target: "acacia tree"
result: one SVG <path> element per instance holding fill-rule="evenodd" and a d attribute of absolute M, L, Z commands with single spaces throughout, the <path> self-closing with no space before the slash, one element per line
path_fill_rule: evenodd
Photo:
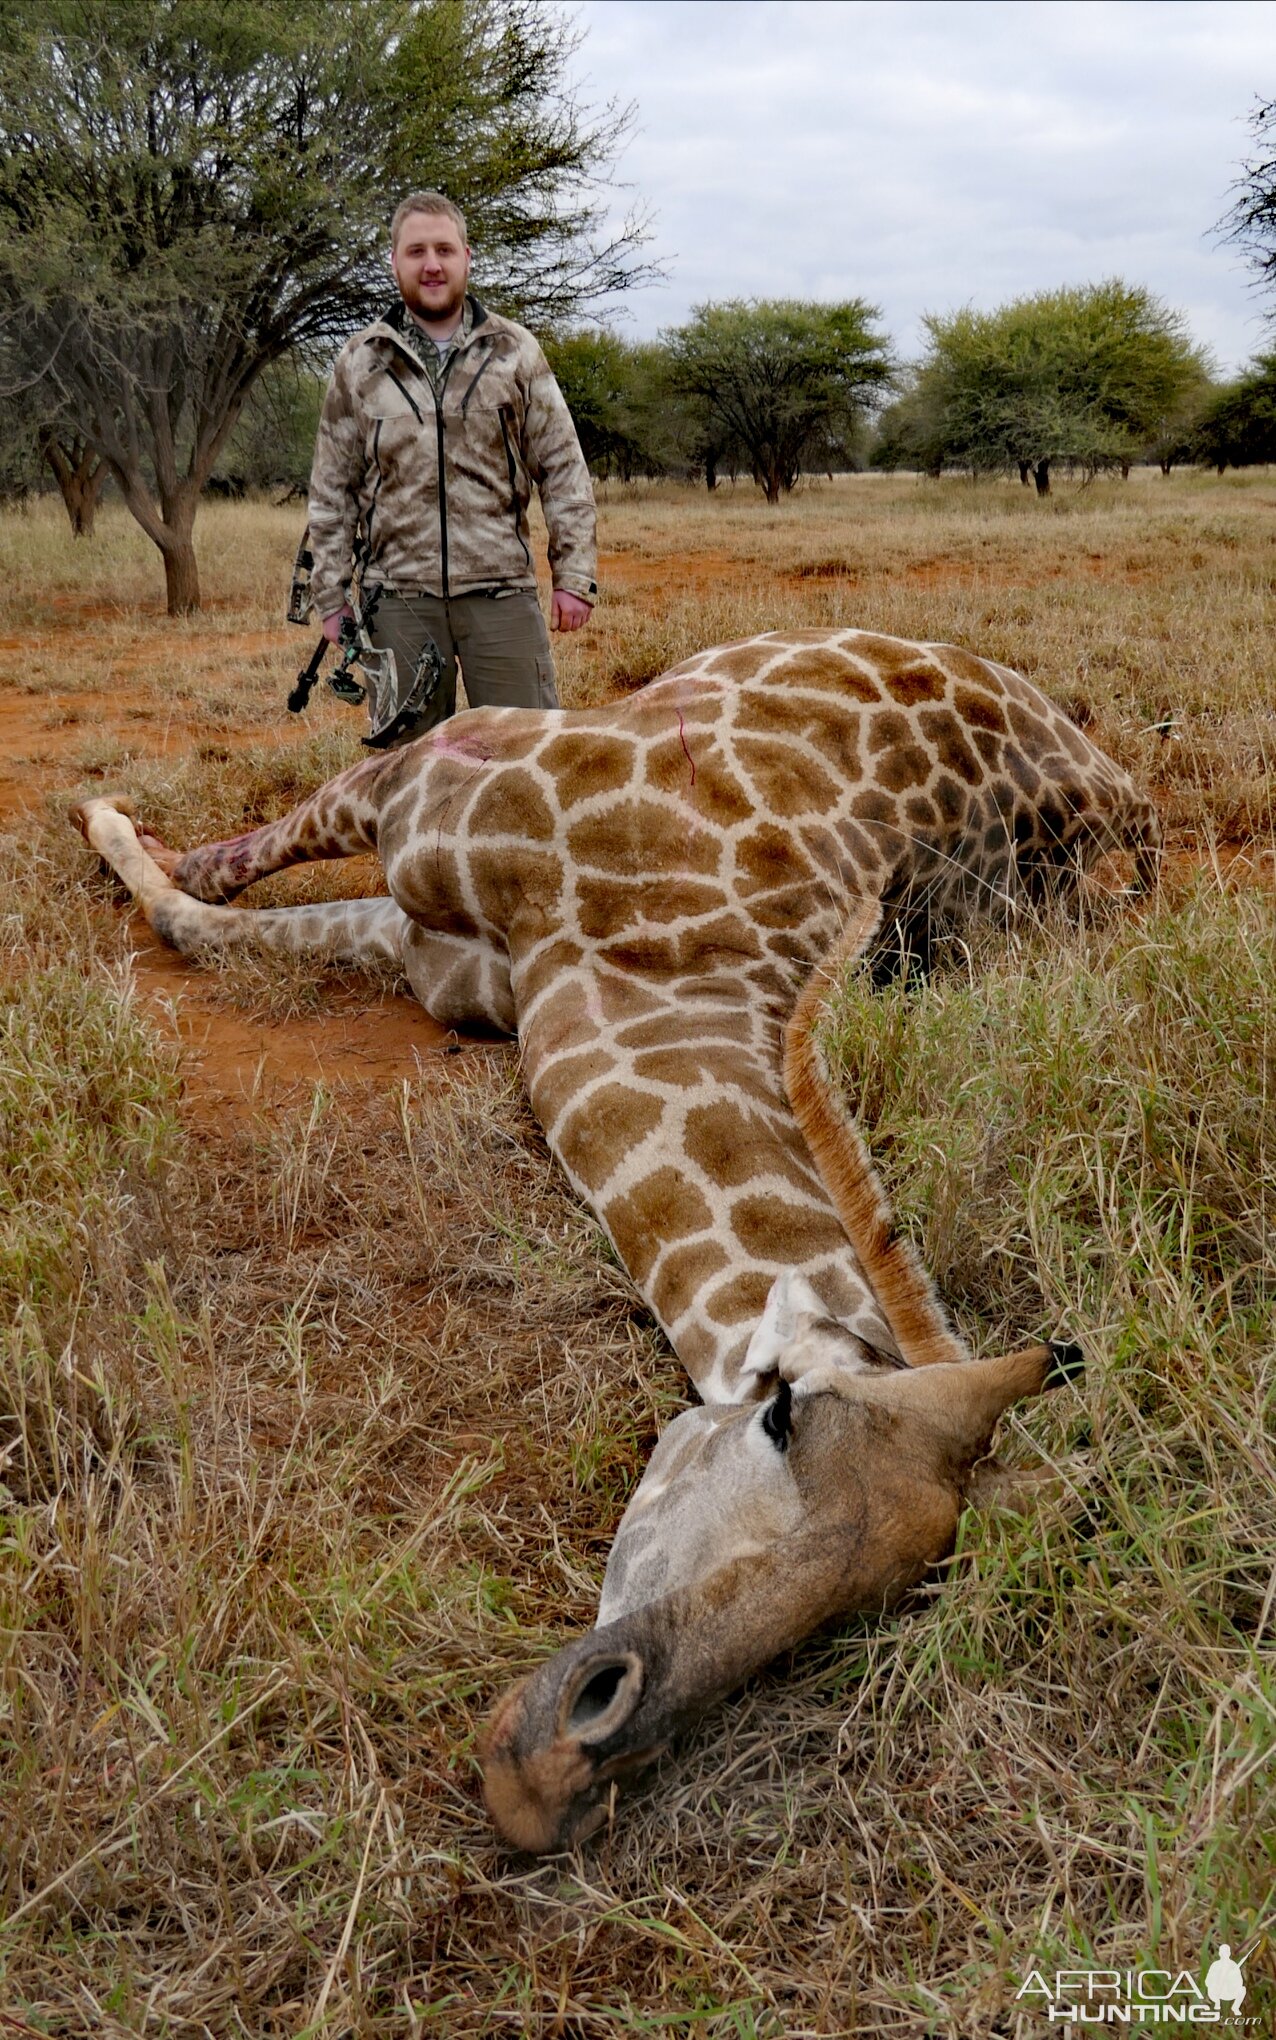
<path fill-rule="evenodd" d="M 1276 351 L 1257 356 L 1243 376 L 1217 392 L 1199 420 L 1191 437 L 1191 454 L 1198 464 L 1213 466 L 1220 474 L 1229 466 L 1241 467 L 1276 462 Z"/>
<path fill-rule="evenodd" d="M 668 463 L 662 417 L 664 365 L 661 349 L 652 343 L 631 342 L 604 328 L 543 335 L 544 349 L 574 421 L 585 459 L 595 474 L 629 480 L 638 474 L 651 475 L 665 472 Z"/>
<path fill-rule="evenodd" d="M 107 469 L 69 422 L 39 399 L 48 393 L 26 389 L 7 394 L 3 379 L 3 361 L 0 357 L 0 497 L 23 498 L 46 482 L 50 471 L 57 484 L 75 538 L 86 537 L 92 534 L 97 504 L 107 479 Z"/>
<path fill-rule="evenodd" d="M 985 314 L 966 308 L 949 316 L 926 315 L 929 350 L 918 371 L 919 401 L 936 424 L 946 463 L 980 472 L 1014 468 L 1042 494 L 1049 494 L 1051 465 L 1067 460 L 1091 472 L 1106 466 L 1127 468 L 1208 372 L 1203 354 L 1190 343 L 1182 318 L 1146 289 L 1113 279 L 1098 284 L 1039 293 Z"/>
<path fill-rule="evenodd" d="M 69 518 L 73 535 L 77 538 L 90 537 L 94 527 L 97 505 L 108 474 L 106 462 L 100 451 L 74 426 L 64 430 L 49 425 L 41 434 L 41 446 L 46 461 L 53 474 Z"/>
<path fill-rule="evenodd" d="M 1195 458 L 1196 434 L 1218 395 L 1218 388 L 1201 356 L 1200 371 L 1195 380 L 1186 381 L 1178 398 L 1157 420 L 1144 450 L 1148 458 L 1155 460 L 1163 475 L 1169 476 L 1174 465 Z"/>
<path fill-rule="evenodd" d="M 1263 288 L 1276 289 L 1276 99 L 1257 101 L 1251 116 L 1250 125 L 1258 153 L 1242 165 L 1242 173 L 1234 187 L 1235 201 L 1219 227 L 1222 235 L 1242 247 Z"/>
<path fill-rule="evenodd" d="M 893 371 L 887 338 L 872 327 L 879 311 L 859 298 L 836 304 L 734 300 L 697 307 L 690 322 L 665 336 L 672 388 L 697 403 L 707 435 L 741 447 L 769 503 L 795 486 L 805 457 L 818 450 L 822 459 L 847 444 L 864 415 L 890 383 Z"/>
<path fill-rule="evenodd" d="M 933 391 L 923 383 L 916 370 L 908 371 L 901 394 L 880 414 L 870 452 L 870 466 L 883 470 L 918 469 L 935 479 L 942 473 L 946 455 L 943 416 L 936 403 Z"/>
<path fill-rule="evenodd" d="M 387 214 L 405 189 L 436 183 L 467 208 L 485 282 L 497 300 L 541 316 L 560 316 L 635 279 L 639 221 L 600 245 L 598 187 L 628 121 L 623 110 L 587 117 L 562 84 L 574 33 L 539 0 L 133 0 L 6 0 L 0 51 L 0 382 L 11 396 L 38 392 L 117 482 L 127 506 L 163 556 L 170 614 L 199 606 L 193 527 L 200 494 L 257 378 L 289 353 L 320 361 L 384 301 Z"/>

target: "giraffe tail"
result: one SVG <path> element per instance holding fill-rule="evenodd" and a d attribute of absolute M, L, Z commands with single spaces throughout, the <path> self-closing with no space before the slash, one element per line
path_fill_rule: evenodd
<path fill-rule="evenodd" d="M 830 982 L 837 971 L 863 953 L 881 927 L 881 903 L 870 899 L 857 906 L 850 923 L 806 982 L 785 1031 L 784 1078 L 790 1103 L 835 1207 L 906 1362 L 912 1366 L 969 1360 L 969 1350 L 948 1324 L 933 1285 L 912 1244 L 897 1230 L 890 1206 L 863 1139 L 837 1097 L 815 1039 L 815 1030 Z"/>

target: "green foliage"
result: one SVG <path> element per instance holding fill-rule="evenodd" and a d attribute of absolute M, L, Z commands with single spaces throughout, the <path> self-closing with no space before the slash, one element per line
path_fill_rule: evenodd
<path fill-rule="evenodd" d="M 1041 293 L 983 314 L 968 307 L 950 316 L 926 315 L 929 349 L 917 375 L 916 400 L 945 464 L 985 472 L 1015 468 L 1035 471 L 1039 491 L 1048 492 L 1050 464 L 1066 460 L 1091 473 L 1106 466 L 1129 465 L 1168 423 L 1206 376 L 1205 360 L 1187 337 L 1183 319 L 1145 289 L 1116 280 Z"/>
<path fill-rule="evenodd" d="M 20 400 L 11 400 L 0 407 L 0 500 L 22 500 L 45 479 L 47 472 L 41 447 L 39 427 Z"/>
<path fill-rule="evenodd" d="M 942 472 L 945 455 L 943 407 L 935 383 L 925 381 L 914 371 L 900 396 L 882 412 L 875 431 L 870 456 L 870 466 L 883 470 L 917 469 L 936 477 Z"/>
<path fill-rule="evenodd" d="M 545 351 L 574 420 L 586 460 L 594 474 L 628 480 L 639 474 L 649 476 L 667 472 L 675 449 L 668 427 L 669 389 L 664 351 L 654 344 L 631 343 L 604 329 L 545 335 Z"/>
<path fill-rule="evenodd" d="M 219 472 L 250 488 L 306 490 L 325 385 L 325 378 L 292 358 L 269 366 L 251 389 L 244 410 L 218 461 Z"/>
<path fill-rule="evenodd" d="M 718 450 L 738 445 L 770 502 L 794 487 L 803 466 L 814 457 L 820 466 L 848 464 L 848 450 L 865 414 L 891 382 L 893 370 L 886 337 L 873 328 L 878 312 L 861 299 L 835 304 L 733 300 L 697 307 L 691 321 L 666 336 L 672 387 L 691 403 L 704 440 Z"/>
<path fill-rule="evenodd" d="M 1222 473 L 1227 466 L 1242 467 L 1276 461 L 1276 352 L 1258 356 L 1244 376 L 1218 393 L 1204 411 L 1191 437 L 1191 454 L 1200 464 L 1212 466 Z"/>
<path fill-rule="evenodd" d="M 385 300 L 387 217 L 403 190 L 436 181 L 470 209 L 483 281 L 498 300 L 558 317 L 629 279 L 638 229 L 629 227 L 607 246 L 594 246 L 595 187 L 626 124 L 614 107 L 592 122 L 561 89 L 574 35 L 540 0 L 352 0 L 335 10 L 324 0 L 10 0 L 0 55 L 0 273 L 7 307 L 0 386 L 38 385 L 109 463 L 132 513 L 164 554 L 171 610 L 199 604 L 191 533 L 198 497 L 263 370 L 292 353 L 321 359 Z"/>

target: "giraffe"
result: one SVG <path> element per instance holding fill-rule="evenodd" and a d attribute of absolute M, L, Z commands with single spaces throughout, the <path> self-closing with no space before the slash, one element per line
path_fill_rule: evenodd
<path fill-rule="evenodd" d="M 596 1213 L 701 1398 L 666 1427 L 616 1532 L 594 1630 L 559 1650 L 497 1706 L 484 1739 L 484 1797 L 499 1832 L 514 1846 L 543 1853 L 579 1840 L 605 1818 L 613 1788 L 650 1762 L 683 1726 L 775 1655 L 840 1613 L 887 1609 L 952 1547 L 960 1512 L 1003 1409 L 1075 1375 L 1081 1350 L 1057 1340 L 977 1361 L 953 1328 L 915 1250 L 897 1230 L 861 1138 L 824 1065 L 815 1027 L 830 979 L 866 953 L 925 941 L 930 921 L 1013 916 L 1019 903 L 1068 884 L 1105 848 L 1132 848 L 1138 884 L 1154 880 L 1161 844 L 1156 812 L 1127 776 L 1031 684 L 1010 669 L 957 648 L 856 631 L 793 629 L 707 650 L 613 706 L 575 711 L 471 710 L 406 748 L 355 764 L 275 823 L 179 854 L 132 820 L 127 802 L 94 798 L 75 817 L 165 941 L 192 954 L 238 944 L 349 961 L 397 960 L 420 1002 L 443 1025 L 517 1032 L 529 1100 L 570 1183 Z M 390 897 L 255 911 L 232 903 L 256 879 L 294 863 L 376 850 Z"/>

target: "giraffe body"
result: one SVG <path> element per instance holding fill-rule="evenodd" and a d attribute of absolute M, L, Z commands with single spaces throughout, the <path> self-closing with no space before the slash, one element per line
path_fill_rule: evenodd
<path fill-rule="evenodd" d="M 652 1711 L 651 1625 L 735 1568 L 725 1604 L 770 1605 L 757 1579 L 827 1516 L 836 1481 L 799 1478 L 818 1453 L 787 1450 L 801 1430 L 841 1437 L 843 1450 L 905 1466 L 911 1513 L 884 1472 L 869 1487 L 879 1526 L 855 1545 L 881 1553 L 869 1570 L 812 1557 L 810 1592 L 725 1654 L 733 1676 L 838 1608 L 887 1602 L 951 1544 L 970 1444 L 936 1443 L 935 1414 L 908 1403 L 910 1369 L 935 1362 L 933 1395 L 974 1396 L 976 1374 L 908 1247 L 896 1238 L 861 1143 L 830 1095 L 810 1039 L 821 964 L 940 918 L 1004 917 L 1109 847 L 1132 846 L 1146 878 L 1160 848 L 1155 812 L 1120 770 L 1021 676 L 963 651 L 848 631 L 790 631 L 708 651 L 616 705 L 587 711 L 474 710 L 401 751 L 351 767 L 282 820 L 229 843 L 200 846 L 161 870 L 109 802 L 88 803 L 82 826 L 137 894 L 156 930 L 184 950 L 240 941 L 347 957 L 398 956 L 420 1001 L 443 1024 L 517 1030 L 531 1103 L 572 1184 L 597 1213 L 704 1400 L 669 1428 L 627 1513 L 609 1567 L 597 1637 L 641 1621 L 646 1645 L 615 1644 L 601 1674 L 561 1652 L 493 1731 L 488 1798 L 506 1833 L 540 1847 L 579 1831 L 604 1782 L 639 1760 L 632 1739 Z M 293 862 L 376 849 L 392 898 L 253 913 L 224 904 L 255 879 Z M 719 1683 L 701 1667 L 680 1702 L 664 1707 L 659 1740 Z M 783 1442 L 746 1405 L 776 1392 L 787 1383 Z M 1042 1348 L 1006 1380 L 1039 1389 L 1051 1365 Z M 682 1661 L 661 1630 L 660 1662 Z"/>

